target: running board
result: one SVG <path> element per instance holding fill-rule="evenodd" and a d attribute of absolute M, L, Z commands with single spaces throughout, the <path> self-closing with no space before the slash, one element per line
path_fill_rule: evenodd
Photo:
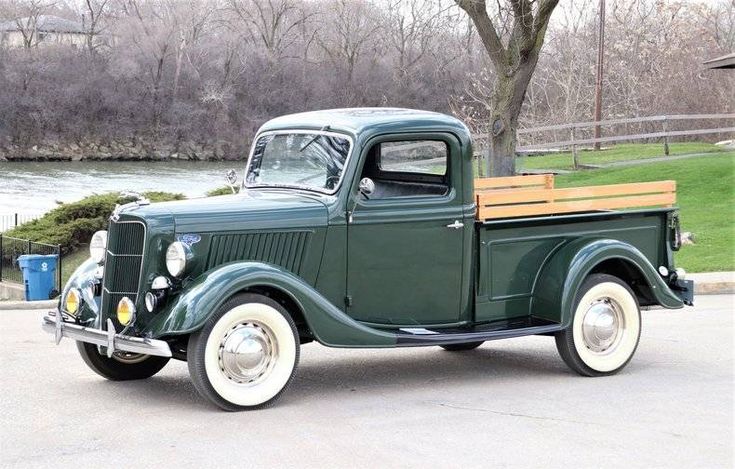
<path fill-rule="evenodd" d="M 423 328 L 403 328 L 398 331 L 396 346 L 401 347 L 443 345 L 469 342 L 494 340 L 533 335 L 553 333 L 563 329 L 559 323 L 531 317 L 498 321 L 470 328 L 436 329 L 432 330 Z"/>

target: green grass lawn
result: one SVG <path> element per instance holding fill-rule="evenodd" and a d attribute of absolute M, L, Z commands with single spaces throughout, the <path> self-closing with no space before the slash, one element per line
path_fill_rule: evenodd
<path fill-rule="evenodd" d="M 651 158 L 664 157 L 663 144 L 658 143 L 654 144 L 623 144 L 610 146 L 599 151 L 585 150 L 578 153 L 580 164 L 596 165 L 617 162 Z M 537 169 L 572 169 L 573 162 L 571 152 L 558 153 L 540 156 L 518 157 L 517 162 L 517 171 Z M 722 146 L 701 142 L 685 142 L 683 143 L 673 143 L 669 144 L 671 156 L 685 154 L 719 152 L 726 151 Z"/>
<path fill-rule="evenodd" d="M 725 271 L 735 271 L 735 152 L 729 152 L 722 155 L 665 162 L 629 167 L 581 171 L 572 174 L 557 176 L 556 185 L 560 187 L 638 182 L 672 179 L 677 181 L 677 204 L 680 208 L 682 230 L 694 233 L 695 245 L 684 245 L 675 257 L 676 264 L 690 272 Z"/>

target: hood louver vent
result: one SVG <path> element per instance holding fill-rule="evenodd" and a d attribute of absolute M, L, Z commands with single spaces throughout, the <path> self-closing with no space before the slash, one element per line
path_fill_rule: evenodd
<path fill-rule="evenodd" d="M 216 235 L 212 237 L 206 270 L 228 262 L 244 260 L 260 261 L 278 265 L 296 274 L 300 274 L 306 252 L 313 232 L 305 231 L 292 232 L 280 232 Z"/>

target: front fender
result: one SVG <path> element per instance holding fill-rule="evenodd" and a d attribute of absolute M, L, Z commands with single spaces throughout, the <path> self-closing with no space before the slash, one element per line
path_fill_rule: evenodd
<path fill-rule="evenodd" d="M 310 329 L 316 340 L 325 345 L 335 347 L 387 347 L 394 346 L 396 342 L 395 335 L 365 326 L 355 321 L 327 300 L 310 285 L 290 272 L 275 265 L 257 262 L 234 262 L 217 267 L 204 273 L 187 286 L 181 294 L 149 323 L 146 332 L 152 337 L 188 334 L 199 330 L 210 316 L 229 298 L 239 292 L 255 287 L 269 287 L 277 289 L 288 295 L 300 308 Z"/>
<path fill-rule="evenodd" d="M 94 297 L 94 285 L 100 281 L 94 276 L 99 265 L 89 257 L 72 273 L 64 287 L 59 297 L 59 308 L 63 310 L 63 300 L 70 288 L 74 288 L 78 289 L 82 297 L 80 308 L 76 316 L 78 322 L 82 325 L 99 328 L 99 313 L 101 297 Z"/>
<path fill-rule="evenodd" d="M 543 266 L 535 283 L 531 309 L 532 315 L 561 323 L 565 328 L 571 324 L 574 302 L 583 281 L 596 266 L 607 260 L 617 259 L 627 262 L 642 274 L 657 302 L 664 307 L 674 309 L 683 307 L 682 300 L 674 294 L 645 256 L 635 247 L 627 243 L 612 239 L 601 239 L 579 238 L 562 246 Z"/>

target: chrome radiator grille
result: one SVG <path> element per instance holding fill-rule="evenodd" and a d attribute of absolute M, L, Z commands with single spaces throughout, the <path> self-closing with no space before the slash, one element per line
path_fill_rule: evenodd
<path fill-rule="evenodd" d="M 111 221 L 108 228 L 108 234 L 107 253 L 105 259 L 102 295 L 102 319 L 103 323 L 108 318 L 112 318 L 114 323 L 119 327 L 116 318 L 116 306 L 122 297 L 126 296 L 137 304 L 138 294 L 145 242 L 145 225 L 138 221 Z"/>

